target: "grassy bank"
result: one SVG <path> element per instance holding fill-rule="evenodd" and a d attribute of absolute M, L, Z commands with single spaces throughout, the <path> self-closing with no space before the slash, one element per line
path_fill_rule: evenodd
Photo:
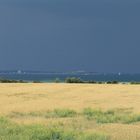
<path fill-rule="evenodd" d="M 109 140 L 109 137 L 104 134 L 98 133 L 91 133 L 93 134 L 88 133 L 84 133 L 79 131 L 69 130 L 65 130 L 56 125 L 56 126 L 47 127 L 42 125 L 19 125 L 12 123 L 6 119 L 2 117 L 0 119 L 0 139 L 3 140 Z"/>
<path fill-rule="evenodd" d="M 97 123 L 117 123 L 130 124 L 140 122 L 140 114 L 134 114 L 128 109 L 118 109 L 103 111 L 98 109 L 86 108 L 81 112 L 76 112 L 75 110 L 65 109 L 56 109 L 52 111 L 36 112 L 30 112 L 26 113 L 18 112 L 12 112 L 6 116 L 11 119 L 16 118 L 14 119 L 18 118 L 22 119 L 23 118 L 42 118 L 47 119 L 64 118 L 78 118 L 82 117 L 90 121 L 95 121 Z"/>
<path fill-rule="evenodd" d="M 90 108 L 85 108 L 82 112 L 78 112 L 70 109 L 56 109 L 51 111 L 41 112 L 28 112 L 24 113 L 20 112 L 12 112 L 7 115 L 3 117 L 0 117 L 0 139 L 5 140 L 39 140 L 122 140 L 126 137 L 124 135 L 123 138 L 121 133 L 118 133 L 117 136 L 113 135 L 111 135 L 112 130 L 107 130 L 111 132 L 110 133 L 102 130 L 103 126 L 112 126 L 112 124 L 118 125 L 118 124 L 129 127 L 138 126 L 139 126 L 140 118 L 140 114 L 133 114 L 131 109 L 117 109 L 104 111 Z M 20 123 L 15 123 L 14 120 L 18 120 L 17 119 L 21 121 L 25 119 L 28 120 L 44 119 L 46 123 L 32 123 L 28 124 Z M 128 130 L 127 135 L 134 140 L 139 140 L 139 134 L 135 138 L 135 134 L 131 135 L 130 135 Z M 122 137 L 121 139 L 119 138 Z"/>

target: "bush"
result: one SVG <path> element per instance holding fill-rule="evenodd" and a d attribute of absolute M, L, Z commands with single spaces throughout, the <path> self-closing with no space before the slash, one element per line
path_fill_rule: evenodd
<path fill-rule="evenodd" d="M 98 82 L 91 80 L 86 83 L 96 84 Z"/>
<path fill-rule="evenodd" d="M 14 80 L 4 79 L 0 79 L 0 83 L 28 83 L 22 80 Z"/>
<path fill-rule="evenodd" d="M 79 78 L 73 77 L 69 78 L 66 78 L 65 81 L 67 83 L 84 83 L 84 81 Z"/>
<path fill-rule="evenodd" d="M 130 82 L 130 84 L 140 84 L 140 82 L 137 82 L 134 81 Z"/>
<path fill-rule="evenodd" d="M 112 81 L 112 84 L 118 84 L 120 82 L 116 81 Z"/>
<path fill-rule="evenodd" d="M 108 81 L 107 84 L 118 84 L 120 82 L 116 81 Z"/>
<path fill-rule="evenodd" d="M 98 84 L 104 84 L 106 82 L 99 81 Z"/>
<path fill-rule="evenodd" d="M 34 80 L 33 83 L 40 83 L 42 82 L 38 80 Z"/>

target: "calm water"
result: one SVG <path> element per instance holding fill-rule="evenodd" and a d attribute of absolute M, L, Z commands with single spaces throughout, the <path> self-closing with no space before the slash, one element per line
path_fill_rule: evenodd
<path fill-rule="evenodd" d="M 116 80 L 122 82 L 139 81 L 140 81 L 140 74 L 120 74 L 122 75 L 114 74 L 105 74 L 107 75 L 101 74 L 96 75 L 90 74 L 85 75 L 75 74 L 0 74 L 0 78 L 7 79 L 21 80 L 34 81 L 51 82 L 55 80 L 57 78 L 58 78 L 62 81 L 64 81 L 65 78 L 70 77 L 74 77 L 81 78 L 82 80 L 86 80 L 103 81 L 111 81 Z"/>

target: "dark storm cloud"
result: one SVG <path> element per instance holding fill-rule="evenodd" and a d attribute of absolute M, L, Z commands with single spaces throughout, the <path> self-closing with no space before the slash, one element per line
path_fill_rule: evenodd
<path fill-rule="evenodd" d="M 120 71 L 127 72 L 140 72 L 140 64 L 138 61 L 140 58 L 139 54 L 140 48 L 140 42 L 139 38 L 140 32 L 140 20 L 139 16 L 140 10 L 140 2 L 136 0 L 95 0 L 45 0 L 1 0 L 0 3 L 0 69 L 24 69 L 47 70 L 59 71 L 72 70 L 81 70 L 105 72 L 116 72 Z"/>

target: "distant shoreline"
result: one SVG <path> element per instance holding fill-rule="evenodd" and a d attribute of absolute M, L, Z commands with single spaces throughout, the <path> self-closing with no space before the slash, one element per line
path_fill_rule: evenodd
<path fill-rule="evenodd" d="M 140 84 L 140 82 L 136 81 L 122 82 L 116 80 L 110 81 L 98 81 L 92 80 L 86 81 L 76 77 L 69 77 L 67 78 L 63 81 L 59 80 L 59 78 L 54 79 L 56 80 L 48 81 L 44 82 L 44 81 L 35 80 L 31 81 L 24 80 L 20 80 L 4 79 L 0 79 L 0 83 L 61 83 L 76 84 Z"/>
<path fill-rule="evenodd" d="M 70 73 L 65 74 L 59 73 L 50 73 L 40 74 L 30 73 L 32 74 L 27 73 L 23 74 L 23 72 L 22 72 L 18 74 L 12 74 L 7 73 L 4 74 L 0 73 L 0 79 L 14 80 L 19 81 L 28 81 L 26 82 L 38 81 L 47 83 L 49 82 L 51 83 L 55 81 L 64 82 L 66 78 L 71 77 L 69 78 L 76 77 L 74 78 L 79 78 L 83 81 L 88 81 L 105 82 L 111 81 L 124 82 L 140 82 L 140 74 L 109 74 L 96 74 L 90 73 L 86 74 L 80 73 L 77 74 L 73 73 L 74 74 Z"/>

